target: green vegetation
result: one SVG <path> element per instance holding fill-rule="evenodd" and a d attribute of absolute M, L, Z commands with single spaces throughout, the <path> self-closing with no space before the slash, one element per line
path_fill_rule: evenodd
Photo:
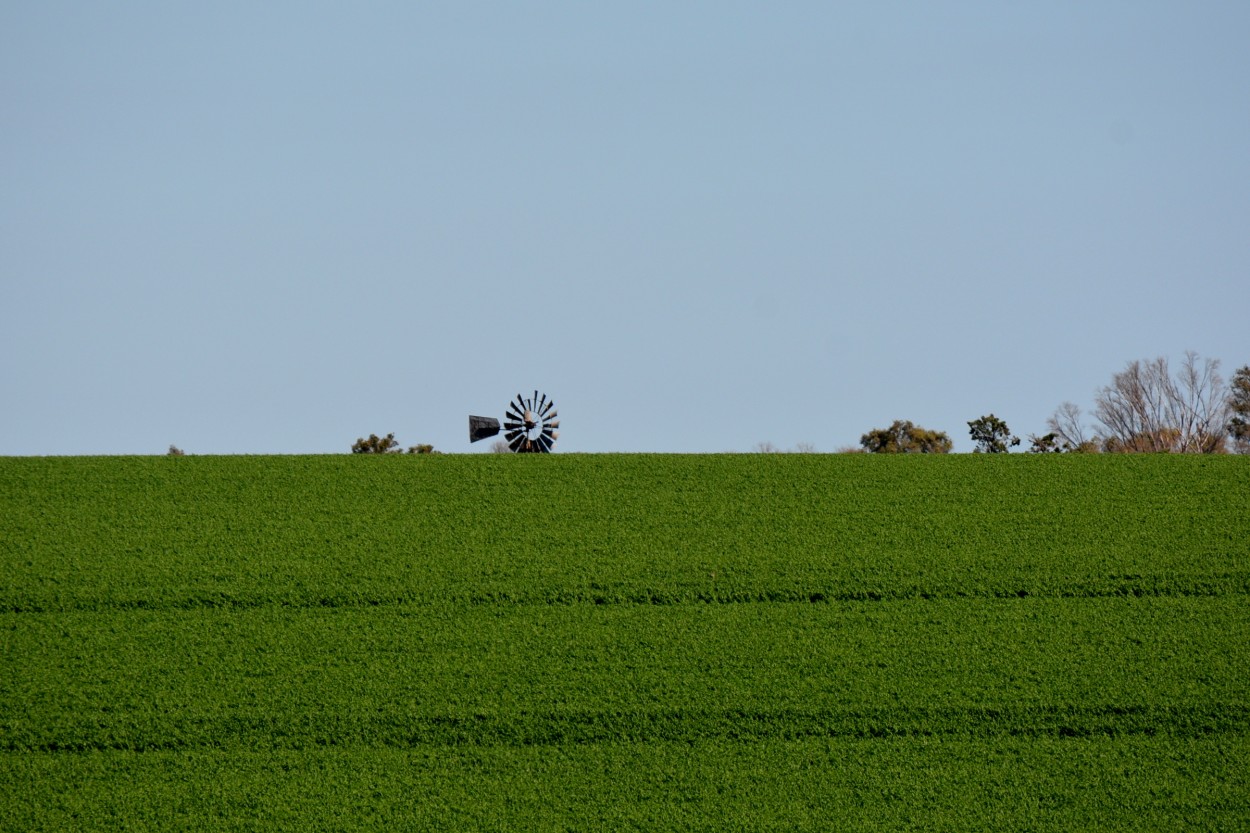
<path fill-rule="evenodd" d="M 942 432 L 925 429 L 904 420 L 896 420 L 886 429 L 874 429 L 861 437 L 860 444 L 865 451 L 873 453 L 949 453 L 954 445 L 948 435 Z"/>
<path fill-rule="evenodd" d="M 1240 457 L 1056 455 L 562 455 L 341 455 L 317 457 L 0 458 L 0 829 L 338 830 L 533 829 L 1244 829 L 1250 821 L 1250 464 Z"/>
<path fill-rule="evenodd" d="M 393 433 L 389 433 L 384 437 L 380 437 L 375 434 L 370 434 L 368 438 L 358 438 L 351 447 L 351 453 L 356 454 L 375 454 L 404 453 Z M 407 449 L 407 453 L 414 454 L 425 454 L 436 453 L 432 445 L 426 444 L 418 444 Z M 171 446 L 171 454 L 174 447 Z"/>
<path fill-rule="evenodd" d="M 974 453 L 1007 453 L 1010 447 L 1018 446 L 1021 442 L 1019 438 L 1013 435 L 1005 421 L 1001 420 L 992 413 L 968 422 L 970 436 L 975 445 Z"/>

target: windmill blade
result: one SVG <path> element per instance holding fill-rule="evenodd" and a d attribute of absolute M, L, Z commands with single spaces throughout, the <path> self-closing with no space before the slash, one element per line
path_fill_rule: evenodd
<path fill-rule="evenodd" d="M 559 435 L 557 429 L 559 425 L 554 400 L 535 388 L 530 398 L 519 392 L 515 398 L 507 403 L 503 422 L 496 421 L 495 433 L 503 433 L 509 449 L 518 453 L 550 453 Z"/>

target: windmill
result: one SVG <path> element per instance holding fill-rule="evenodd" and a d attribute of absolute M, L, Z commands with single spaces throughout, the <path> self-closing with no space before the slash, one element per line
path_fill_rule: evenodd
<path fill-rule="evenodd" d="M 553 401 L 535 390 L 532 398 L 523 398 L 519 393 L 514 401 L 509 402 L 503 423 L 493 417 L 469 416 L 469 427 L 470 443 L 499 434 L 502 430 L 509 449 L 518 453 L 549 453 L 559 435 L 559 423 Z"/>

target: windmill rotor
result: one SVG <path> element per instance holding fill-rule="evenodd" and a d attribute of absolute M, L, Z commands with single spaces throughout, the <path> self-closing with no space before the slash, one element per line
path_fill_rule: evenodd
<path fill-rule="evenodd" d="M 503 433 L 504 441 L 511 452 L 519 453 L 550 453 L 559 435 L 559 422 L 554 400 L 535 390 L 531 398 L 519 394 L 507 404 L 502 422 L 496 418 L 470 415 L 469 420 L 470 443 Z"/>

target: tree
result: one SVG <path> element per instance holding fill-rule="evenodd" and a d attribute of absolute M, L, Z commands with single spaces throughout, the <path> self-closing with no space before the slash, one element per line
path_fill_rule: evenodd
<path fill-rule="evenodd" d="M 896 420 L 887 429 L 875 429 L 861 437 L 860 444 L 866 451 L 874 453 L 948 453 L 952 447 L 952 441 L 944 432 L 932 431 L 914 425 L 910 421 Z"/>
<path fill-rule="evenodd" d="M 385 437 L 381 438 L 374 434 L 370 434 L 368 439 L 358 438 L 351 448 L 353 454 L 373 454 L 398 453 L 400 449 L 393 433 L 388 433 Z"/>
<path fill-rule="evenodd" d="M 1250 453 L 1250 365 L 1239 368 L 1234 374 L 1230 382 L 1227 400 L 1227 406 L 1231 414 L 1227 427 L 1235 451 L 1244 454 Z"/>
<path fill-rule="evenodd" d="M 976 445 L 973 453 L 1006 453 L 1009 446 L 1016 446 L 1020 444 L 1020 438 L 1012 435 L 1006 423 L 991 413 L 976 420 L 968 422 L 971 438 Z"/>
<path fill-rule="evenodd" d="M 1054 438 L 1054 443 L 1058 446 L 1058 450 L 1081 453 L 1098 452 L 1100 445 L 1096 438 L 1088 435 L 1080 407 L 1071 402 L 1063 402 L 1047 421 L 1047 425 L 1050 430 L 1046 437 Z"/>
<path fill-rule="evenodd" d="M 1058 435 L 1053 432 L 1041 436 L 1033 435 L 1029 436 L 1030 444 L 1029 453 L 1057 453 L 1063 450 L 1060 444 Z"/>
<path fill-rule="evenodd" d="M 351 448 L 352 454 L 378 454 L 403 453 L 393 433 L 389 433 L 384 437 L 380 438 L 373 433 L 366 439 L 358 438 Z M 437 453 L 431 444 L 418 444 L 407 449 L 408 454 L 428 454 Z"/>
<path fill-rule="evenodd" d="M 1100 389 L 1095 398 L 1095 416 L 1104 430 L 1101 435 L 1104 450 L 1118 452 L 1215 453 L 1225 451 L 1230 409 L 1222 378 L 1218 372 L 1219 360 L 1206 359 L 1199 368 L 1197 353 L 1189 350 L 1177 375 L 1173 377 L 1165 356 L 1149 361 L 1131 361 L 1122 372 L 1113 375 L 1111 384 Z"/>
<path fill-rule="evenodd" d="M 1215 453 L 1226 452 L 1228 436 L 1233 433 L 1234 394 L 1227 391 L 1218 370 L 1219 360 L 1207 359 L 1200 364 L 1196 353 L 1188 351 L 1178 372 L 1173 376 L 1167 358 L 1131 362 L 1096 394 L 1094 414 L 1099 427 L 1089 435 L 1082 421 L 1080 408 L 1069 402 L 1064 403 L 1046 422 L 1064 451 Z"/>

